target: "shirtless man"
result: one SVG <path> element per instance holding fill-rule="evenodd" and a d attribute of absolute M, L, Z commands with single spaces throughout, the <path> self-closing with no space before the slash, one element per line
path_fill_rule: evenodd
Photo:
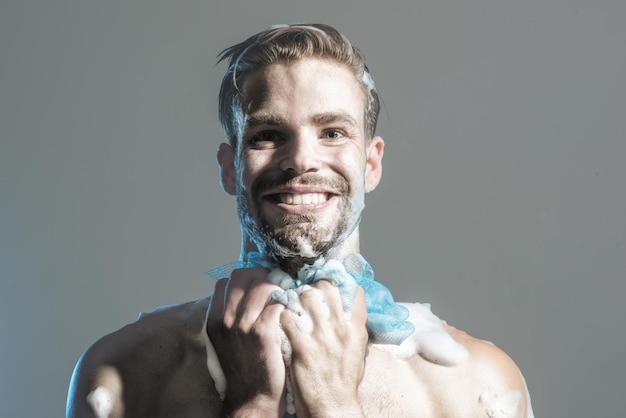
<path fill-rule="evenodd" d="M 334 29 L 323 25 L 275 26 L 224 51 L 221 58 L 230 63 L 220 91 L 220 118 L 229 142 L 220 145 L 217 152 L 223 190 L 236 197 L 242 232 L 242 249 L 238 268 L 221 270 L 212 296 L 192 302 L 159 309 L 94 343 L 79 360 L 71 382 L 67 408 L 67 417 L 284 417 L 295 411 L 297 417 L 532 417 L 531 403 L 522 375 L 512 360 L 494 345 L 468 336 L 436 318 L 425 304 L 395 304 L 385 288 L 372 281 L 370 267 L 359 255 L 359 223 L 366 193 L 376 188 L 380 180 L 384 141 L 374 134 L 379 107 L 376 90 L 360 52 Z M 375 311 L 380 301 L 389 308 Z"/>

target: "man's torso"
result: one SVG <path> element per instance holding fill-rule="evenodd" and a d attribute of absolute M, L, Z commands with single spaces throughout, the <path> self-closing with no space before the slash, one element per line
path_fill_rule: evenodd
<path fill-rule="evenodd" d="M 220 400 L 208 370 L 203 326 L 209 297 L 187 304 L 165 307 L 141 316 L 139 320 L 104 338 L 94 345 L 100 353 L 95 361 L 115 371 L 121 383 L 124 416 L 187 417 L 219 416 Z M 481 416 L 495 418 L 525 416 L 526 404 L 522 394 L 517 408 L 514 407 L 516 394 L 505 387 L 499 387 L 499 378 L 492 384 L 481 384 L 489 381 L 490 367 L 481 370 L 481 366 L 490 362 L 472 358 L 472 351 L 485 355 L 507 356 L 491 345 L 450 327 L 445 326 L 447 331 L 470 351 L 470 359 L 454 366 L 445 366 L 428 361 L 416 354 L 405 358 L 394 353 L 394 347 L 369 345 L 364 377 L 359 388 L 359 397 L 365 415 L 373 417 L 444 417 Z M 109 352 L 105 351 L 107 346 L 116 348 Z M 508 409 L 512 414 L 506 415 Z"/>

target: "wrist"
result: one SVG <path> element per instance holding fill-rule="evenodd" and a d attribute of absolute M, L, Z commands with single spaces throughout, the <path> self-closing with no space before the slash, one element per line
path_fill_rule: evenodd
<path fill-rule="evenodd" d="M 232 404 L 226 398 L 222 406 L 222 411 L 221 416 L 224 418 L 262 418 L 275 416 L 276 417 L 283 416 L 280 412 L 280 399 L 276 400 L 265 396 L 258 396 L 253 399 L 244 403 Z"/>
<path fill-rule="evenodd" d="M 308 406 L 307 412 L 304 416 L 312 418 L 343 417 L 341 418 L 362 418 L 365 416 L 358 401 L 344 401 L 340 402 L 323 402 Z"/>

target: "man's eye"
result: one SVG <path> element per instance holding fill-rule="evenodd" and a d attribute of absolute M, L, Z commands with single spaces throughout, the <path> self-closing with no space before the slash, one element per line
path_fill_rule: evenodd
<path fill-rule="evenodd" d="M 340 139 L 345 136 L 341 131 L 333 129 L 329 130 L 325 130 L 323 134 L 324 138 L 331 139 Z"/>
<path fill-rule="evenodd" d="M 253 145 L 263 146 L 264 145 L 269 145 L 278 141 L 282 139 L 277 131 L 262 131 L 253 135 L 250 139 L 250 143 Z"/>

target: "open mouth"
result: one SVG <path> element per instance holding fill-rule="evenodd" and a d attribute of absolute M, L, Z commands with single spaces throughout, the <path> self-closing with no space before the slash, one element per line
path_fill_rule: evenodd
<path fill-rule="evenodd" d="M 309 179 L 306 183 L 303 179 L 297 184 L 293 181 L 288 181 L 273 187 L 269 187 L 265 190 L 259 191 L 260 197 L 268 204 L 281 211 L 288 213 L 303 214 L 320 211 L 332 206 L 332 202 L 336 201 L 338 197 L 344 194 L 344 188 L 342 184 L 333 184 L 330 182 L 323 183 L 319 181 L 314 182 Z"/>
<path fill-rule="evenodd" d="M 279 193 L 271 196 L 271 198 L 278 203 L 282 203 L 288 205 L 316 205 L 327 202 L 331 196 L 327 193 Z"/>

